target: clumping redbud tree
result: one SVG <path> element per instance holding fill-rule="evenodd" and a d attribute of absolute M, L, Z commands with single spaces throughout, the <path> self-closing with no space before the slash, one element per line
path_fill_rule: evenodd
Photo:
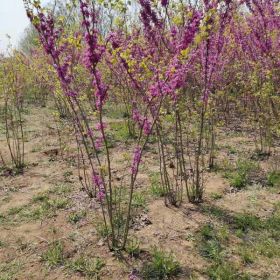
<path fill-rule="evenodd" d="M 104 119 L 104 109 L 111 90 L 110 85 L 106 84 L 100 69 L 105 59 L 109 44 L 115 44 L 111 41 L 114 35 L 110 34 L 107 39 L 101 35 L 97 27 L 99 17 L 98 8 L 92 3 L 80 0 L 81 24 L 82 40 L 82 55 L 80 55 L 81 49 L 75 48 L 68 42 L 62 27 L 51 12 L 43 9 L 38 1 L 24 1 L 28 17 L 38 31 L 41 43 L 46 53 L 50 56 L 66 100 L 71 112 L 72 124 L 75 128 L 77 140 L 83 152 L 83 156 L 88 160 L 91 174 L 92 188 L 87 190 L 91 196 L 96 196 L 101 206 L 103 219 L 106 232 L 110 233 L 107 239 L 109 248 L 113 250 L 124 249 L 127 241 L 130 224 L 133 193 L 141 159 L 154 125 L 158 117 L 164 95 L 155 101 L 153 97 L 148 101 L 144 96 L 135 100 L 131 100 L 134 108 L 133 120 L 137 122 L 139 130 L 131 152 L 131 161 L 126 167 L 124 180 L 119 181 L 114 178 L 111 151 L 108 141 L 108 125 Z M 83 87 L 77 87 L 75 66 L 80 63 L 85 67 L 91 85 L 90 94 L 87 100 L 89 106 L 85 109 Z"/>
<path fill-rule="evenodd" d="M 180 205 L 182 201 L 182 193 L 185 188 L 190 202 L 201 202 L 203 198 L 205 165 L 205 155 L 211 151 L 209 163 L 213 165 L 214 131 L 209 112 L 213 110 L 213 102 L 209 102 L 212 94 L 219 89 L 216 82 L 221 66 L 221 56 L 225 43 L 225 31 L 231 19 L 232 1 L 204 1 L 193 3 L 179 4 L 172 1 L 164 1 L 156 8 L 151 1 L 139 1 L 141 6 L 141 20 L 144 27 L 144 37 L 149 43 L 150 57 L 149 62 L 154 60 L 154 65 L 158 65 L 152 77 L 155 81 L 152 87 L 154 94 L 165 95 L 167 100 L 155 127 L 158 141 L 160 160 L 160 167 L 161 181 L 166 193 L 165 204 Z M 207 144 L 209 127 L 211 127 L 211 145 Z M 194 136 L 190 137 L 195 128 Z"/>

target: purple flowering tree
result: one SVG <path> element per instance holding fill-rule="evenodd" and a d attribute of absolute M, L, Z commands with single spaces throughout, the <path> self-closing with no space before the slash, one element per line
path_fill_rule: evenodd
<path fill-rule="evenodd" d="M 279 41 L 280 35 L 279 28 L 280 24 L 279 9 L 279 3 L 276 1 L 266 1 L 250 0 L 242 2 L 246 9 L 247 13 L 242 11 L 239 16 L 240 21 L 235 20 L 232 30 L 239 52 L 238 59 L 242 61 L 240 69 L 242 79 L 240 83 L 246 93 L 242 100 L 244 100 L 244 110 L 249 117 L 250 123 L 255 128 L 255 146 L 257 154 L 264 156 L 269 156 L 273 145 L 273 135 L 277 135 L 279 112 L 279 85 Z"/>
<path fill-rule="evenodd" d="M 137 176 L 144 150 L 158 116 L 162 102 L 155 103 L 152 98 L 148 101 L 143 95 L 136 100 L 131 100 L 133 110 L 132 119 L 138 127 L 138 133 L 131 152 L 131 160 L 125 169 L 124 179 L 119 181 L 114 178 L 112 157 L 109 140 L 108 124 L 104 118 L 104 108 L 108 101 L 110 93 L 113 89 L 105 82 L 104 74 L 101 70 L 110 54 L 108 50 L 113 48 L 114 42 L 112 33 L 106 40 L 101 34 L 98 28 L 99 14 L 98 7 L 92 3 L 80 0 L 81 26 L 81 32 L 76 34 L 78 44 L 72 44 L 63 29 L 52 13 L 43 9 L 38 1 L 24 1 L 28 16 L 38 32 L 45 51 L 52 59 L 52 64 L 56 72 L 65 99 L 70 110 L 80 155 L 84 166 L 90 165 L 85 172 L 91 172 L 91 184 L 88 183 L 88 175 L 84 175 L 83 181 L 90 197 L 96 197 L 101 206 L 104 226 L 109 235 L 107 239 L 108 247 L 113 250 L 125 249 L 130 226 L 133 194 Z M 90 92 L 85 92 L 85 86 L 81 86 L 75 70 L 79 65 L 83 65 L 90 84 Z M 152 114 L 149 105 L 154 104 Z M 164 100 L 162 95 L 158 100 Z M 82 44 L 82 48 L 76 47 Z M 85 95 L 87 101 L 85 106 Z"/>
<path fill-rule="evenodd" d="M 156 125 L 156 130 L 159 148 L 161 181 L 166 193 L 165 204 L 179 205 L 182 201 L 182 192 L 185 187 L 189 201 L 194 202 L 202 202 L 204 183 L 203 175 L 205 171 L 204 157 L 208 150 L 206 144 L 208 136 L 207 132 L 209 119 L 209 95 L 218 89 L 214 87 L 220 65 L 225 38 L 224 33 L 231 16 L 231 1 L 205 1 L 199 5 L 189 3 L 180 8 L 179 12 L 170 8 L 168 2 L 163 1 L 162 6 L 157 9 L 153 8 L 150 1 L 140 1 L 141 9 L 141 20 L 143 24 L 145 37 L 150 44 L 151 52 L 155 57 L 159 57 L 164 66 L 157 61 L 160 66 L 157 70 L 152 87 L 154 93 L 166 95 L 168 100 Z M 190 139 L 194 131 L 195 135 L 194 139 Z M 209 157 L 213 160 L 213 151 Z M 159 18 L 163 10 L 163 17 Z M 210 146 L 214 147 L 214 143 Z"/>

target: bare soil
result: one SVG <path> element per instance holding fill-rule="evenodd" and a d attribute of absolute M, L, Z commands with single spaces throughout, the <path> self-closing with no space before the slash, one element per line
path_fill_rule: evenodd
<path fill-rule="evenodd" d="M 142 252 L 138 258 L 126 256 L 121 260 L 107 249 L 105 242 L 97 231 L 99 206 L 97 201 L 89 199 L 81 187 L 77 177 L 77 169 L 70 159 L 76 156 L 73 152 L 75 145 L 70 143 L 63 159 L 56 152 L 59 148 L 54 121 L 48 108 L 32 108 L 26 118 L 27 135 L 26 144 L 26 160 L 27 166 L 23 174 L 13 176 L 6 174 L 0 177 L 0 279 L 36 280 L 47 279 L 88 279 L 85 275 L 69 270 L 65 263 L 50 269 L 42 258 L 51 243 L 58 240 L 63 243 L 63 253 L 66 261 L 76 258 L 81 255 L 91 258 L 100 257 L 106 264 L 100 275 L 100 279 L 116 280 L 127 279 L 133 268 L 139 269 L 146 260 L 153 246 L 172 252 L 182 267 L 182 272 L 177 279 L 210 279 L 207 269 L 214 263 L 201 254 L 198 243 L 200 230 L 203 225 L 211 223 L 219 227 L 227 227 L 229 231 L 225 248 L 226 261 L 237 266 L 239 272 L 246 273 L 253 279 L 280 279 L 280 261 L 279 252 L 270 257 L 257 250 L 254 251 L 254 259 L 252 263 L 244 264 L 239 253 L 245 237 L 239 237 L 233 228 L 214 213 L 205 209 L 219 209 L 230 216 L 248 213 L 264 219 L 271 217 L 280 201 L 280 189 L 271 188 L 255 183 L 239 191 L 233 190 L 221 171 L 207 173 L 205 201 L 200 205 L 193 205 L 185 201 L 181 207 L 166 207 L 162 198 L 156 198 L 150 194 L 150 173 L 158 171 L 156 150 L 151 149 L 146 153 L 137 184 L 137 190 L 146 194 L 147 205 L 141 210 L 137 225 L 131 231 L 131 235 L 139 240 Z M 225 159 L 234 162 L 239 154 L 250 154 L 254 149 L 253 139 L 249 137 L 220 132 L 218 163 L 222 166 Z M 33 199 L 40 194 L 47 194 L 54 199 L 63 197 L 70 202 L 67 206 L 57 210 L 54 216 L 37 219 L 21 214 L 37 206 Z M 84 210 L 88 213 L 76 225 L 69 222 L 69 214 Z M 8 155 L 4 135 L 0 135 L 0 150 L 8 161 Z M 125 146 L 114 148 L 116 157 L 127 150 Z M 238 150 L 237 154 L 229 154 L 228 145 Z M 270 164 L 266 161 L 261 163 L 264 169 Z M 62 186 L 63 192 L 55 191 Z M 254 247 L 253 240 L 250 247 Z M 238 275 L 235 279 L 242 279 Z"/>

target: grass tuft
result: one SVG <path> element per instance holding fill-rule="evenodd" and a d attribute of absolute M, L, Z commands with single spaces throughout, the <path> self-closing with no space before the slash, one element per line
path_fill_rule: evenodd
<path fill-rule="evenodd" d="M 155 248 L 154 247 L 152 254 L 152 258 L 150 262 L 145 263 L 142 269 L 141 274 L 144 280 L 157 280 L 170 279 L 173 277 L 177 277 L 181 270 L 179 262 L 174 258 L 173 254 L 169 253 L 167 253 L 159 249 Z"/>
<path fill-rule="evenodd" d="M 42 256 L 42 260 L 46 262 L 49 267 L 54 267 L 62 265 L 64 262 L 63 248 L 63 244 L 60 242 L 56 241 L 50 245 L 49 246 L 47 250 Z"/>
<path fill-rule="evenodd" d="M 76 259 L 71 261 L 67 264 L 67 267 L 72 271 L 81 273 L 81 274 L 91 278 L 94 277 L 94 279 L 99 279 L 99 276 L 102 269 L 105 265 L 105 263 L 99 258 L 89 259 L 83 256 L 81 256 Z"/>
<path fill-rule="evenodd" d="M 275 187 L 280 187 L 280 171 L 272 171 L 267 174 L 267 182 L 268 186 Z"/>
<path fill-rule="evenodd" d="M 77 223 L 81 220 L 86 216 L 86 211 L 79 211 L 81 212 L 76 212 L 70 213 L 70 215 L 68 217 L 68 222 L 72 224 L 76 224 Z"/>
<path fill-rule="evenodd" d="M 150 187 L 151 194 L 155 197 L 164 197 L 165 195 L 165 191 L 163 187 L 161 186 L 160 181 L 160 174 L 158 173 L 154 173 L 150 175 L 151 189 Z"/>

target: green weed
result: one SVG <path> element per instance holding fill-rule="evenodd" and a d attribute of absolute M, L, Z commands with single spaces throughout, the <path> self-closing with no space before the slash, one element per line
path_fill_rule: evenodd
<path fill-rule="evenodd" d="M 75 212 L 71 213 L 68 217 L 68 222 L 73 223 L 71 224 L 75 224 L 77 223 L 86 216 L 86 211 L 81 211 L 79 212 Z"/>
<path fill-rule="evenodd" d="M 154 173 L 150 175 L 151 189 L 150 187 L 151 194 L 155 197 L 164 197 L 165 193 L 165 191 L 163 187 L 161 186 L 160 181 L 160 177 L 159 173 Z"/>
<path fill-rule="evenodd" d="M 102 269 L 105 265 L 105 263 L 99 258 L 89 259 L 83 256 L 80 256 L 80 257 L 68 263 L 67 266 L 72 271 L 81 273 L 81 274 L 91 278 L 94 277 L 94 279 L 99 279 L 99 276 Z"/>
<path fill-rule="evenodd" d="M 42 256 L 42 260 L 46 262 L 49 267 L 55 267 L 63 264 L 64 262 L 63 248 L 63 244 L 60 242 L 55 242 L 50 245 L 49 246 L 47 250 Z"/>
<path fill-rule="evenodd" d="M 157 280 L 170 279 L 173 277 L 177 276 L 180 272 L 181 270 L 179 262 L 174 258 L 173 254 L 169 253 L 167 253 L 159 249 L 155 248 L 152 253 L 152 257 L 151 261 L 146 263 L 143 267 L 141 271 L 141 276 L 142 274 L 143 279 L 152 280 Z"/>

